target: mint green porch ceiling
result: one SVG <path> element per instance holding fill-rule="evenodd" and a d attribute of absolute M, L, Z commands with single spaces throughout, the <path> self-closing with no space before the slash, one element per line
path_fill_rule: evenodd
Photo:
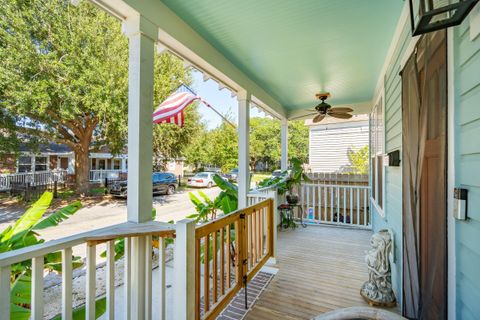
<path fill-rule="evenodd" d="M 314 106 L 315 102 L 314 94 L 320 91 L 328 91 L 332 93 L 331 104 L 353 104 L 371 100 L 391 40 L 404 3 L 402 0 L 245 0 L 234 1 L 204 0 L 199 1 L 183 0 L 162 0 L 165 4 L 221 53 L 283 105 L 289 112 Z"/>

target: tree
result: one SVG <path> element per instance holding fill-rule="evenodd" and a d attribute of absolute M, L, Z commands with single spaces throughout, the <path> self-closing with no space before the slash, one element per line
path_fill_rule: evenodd
<path fill-rule="evenodd" d="M 349 149 L 347 154 L 354 174 L 368 174 L 369 168 L 369 149 L 368 145 L 365 146 L 356 150 L 353 147 Z"/>
<path fill-rule="evenodd" d="M 308 163 L 309 159 L 309 128 L 305 125 L 303 120 L 298 120 L 296 121 L 289 121 L 288 128 L 289 132 L 288 145 L 288 152 L 289 158 L 295 158 L 299 160 L 303 163 Z"/>
<path fill-rule="evenodd" d="M 193 165 L 196 171 L 203 165 L 207 164 L 210 162 L 212 151 L 212 145 L 209 140 L 210 135 L 206 129 L 204 124 L 202 124 L 200 130 L 195 134 L 195 138 L 186 148 L 184 154 L 186 158 L 186 163 Z"/>
<path fill-rule="evenodd" d="M 211 148 L 210 154 L 210 158 L 208 162 L 217 166 L 221 167 L 222 171 L 226 172 L 238 166 L 238 137 L 236 129 L 225 122 L 223 122 L 220 126 L 209 132 L 208 137 L 208 142 Z"/>
<path fill-rule="evenodd" d="M 253 171 L 255 170 L 257 162 L 261 161 L 274 166 L 279 162 L 281 157 L 280 136 L 280 123 L 275 119 L 264 117 L 265 118 L 255 117 L 250 120 L 251 129 L 250 132 L 250 165 Z"/>
<path fill-rule="evenodd" d="M 88 156 L 92 141 L 97 145 L 108 145 L 114 154 L 123 148 L 126 134 L 127 82 L 128 67 L 127 69 L 128 45 L 127 40 L 120 31 L 120 24 L 112 17 L 85 1 L 75 8 L 64 0 L 41 1 L 24 1 L 6 0 L 1 2 L 0 11 L 2 18 L 0 24 L 0 60 L 3 62 L 0 67 L 0 106 L 18 117 L 17 130 L 27 135 L 69 145 L 75 153 L 76 184 L 80 192 L 85 192 L 88 185 Z"/>
<path fill-rule="evenodd" d="M 86 1 L 82 1 L 78 7 L 69 5 L 69 1 L 57 0 L 42 1 L 38 0 L 25 1 L 5 0 L 0 3 L 0 92 L 0 108 L 14 117 L 15 132 L 27 135 L 30 139 L 36 137 L 46 142 L 53 141 L 70 146 L 75 153 L 76 190 L 82 194 L 88 191 L 89 152 L 106 145 L 114 155 L 125 147 L 127 134 L 128 84 L 128 42 L 121 32 L 121 25 L 116 19 Z M 188 81 L 188 74 L 179 60 L 166 53 L 155 57 L 155 104 L 164 99 L 183 82 Z M 192 133 L 169 127 L 155 126 L 155 154 L 174 158 L 178 153 L 172 141 L 186 136 Z M 188 111 L 186 125 L 198 118 L 194 111 Z"/>

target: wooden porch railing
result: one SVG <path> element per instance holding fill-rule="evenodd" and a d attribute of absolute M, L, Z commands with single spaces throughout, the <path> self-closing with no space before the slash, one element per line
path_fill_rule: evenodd
<path fill-rule="evenodd" d="M 195 319 L 215 319 L 228 304 L 239 290 L 249 282 L 273 254 L 274 250 L 274 213 L 273 200 L 269 198 L 251 206 L 197 227 L 195 231 Z"/>

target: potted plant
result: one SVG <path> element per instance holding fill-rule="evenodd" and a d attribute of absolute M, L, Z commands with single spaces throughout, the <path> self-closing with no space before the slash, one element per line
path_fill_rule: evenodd
<path fill-rule="evenodd" d="M 289 204 L 297 204 L 299 200 L 298 194 L 294 193 L 294 188 L 301 185 L 302 181 L 309 182 L 311 181 L 309 177 L 305 174 L 302 164 L 300 160 L 296 158 L 292 158 L 290 162 L 291 162 L 291 167 L 287 170 L 283 172 L 281 176 L 269 178 L 259 183 L 259 187 L 263 188 L 275 186 L 281 195 L 286 194 L 286 199 Z"/>

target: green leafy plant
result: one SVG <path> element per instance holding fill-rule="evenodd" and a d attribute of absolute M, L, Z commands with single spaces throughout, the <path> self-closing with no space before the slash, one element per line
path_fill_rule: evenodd
<path fill-rule="evenodd" d="M 191 201 L 195 206 L 197 212 L 186 217 L 193 219 L 198 223 L 204 223 L 209 221 L 215 219 L 217 215 L 217 211 L 222 211 L 225 215 L 235 211 L 238 207 L 238 187 L 216 174 L 212 177 L 218 187 L 222 190 L 218 196 L 212 201 L 206 194 L 201 191 L 198 191 L 200 198 L 195 195 L 194 193 L 190 192 L 189 195 Z"/>
<path fill-rule="evenodd" d="M 347 155 L 352 169 L 352 173 L 357 174 L 368 174 L 369 166 L 369 149 L 368 145 L 365 146 L 356 150 L 353 147 L 349 149 Z"/>
<path fill-rule="evenodd" d="M 50 192 L 45 192 L 15 223 L 13 226 L 9 226 L 0 233 L 0 253 L 15 250 L 42 243 L 45 241 L 39 237 L 37 231 L 56 226 L 63 221 L 67 219 L 81 208 L 81 203 L 77 201 L 65 207 L 60 209 L 46 218 L 42 218 L 51 203 L 54 195 Z M 11 319 L 29 319 L 30 315 L 31 291 L 31 260 L 11 265 Z M 47 270 L 61 272 L 61 252 L 55 252 L 44 255 L 44 265 Z M 72 260 L 73 269 L 83 265 L 81 258 L 73 256 Z"/>
<path fill-rule="evenodd" d="M 284 194 L 287 192 L 292 195 L 293 191 L 293 188 L 301 185 L 302 181 L 310 182 L 311 180 L 306 174 L 300 160 L 296 158 L 293 158 L 290 160 L 291 166 L 288 170 L 283 171 L 280 176 L 268 178 L 260 182 L 258 186 L 261 188 L 272 187 L 276 187 L 279 193 L 280 194 Z"/>

